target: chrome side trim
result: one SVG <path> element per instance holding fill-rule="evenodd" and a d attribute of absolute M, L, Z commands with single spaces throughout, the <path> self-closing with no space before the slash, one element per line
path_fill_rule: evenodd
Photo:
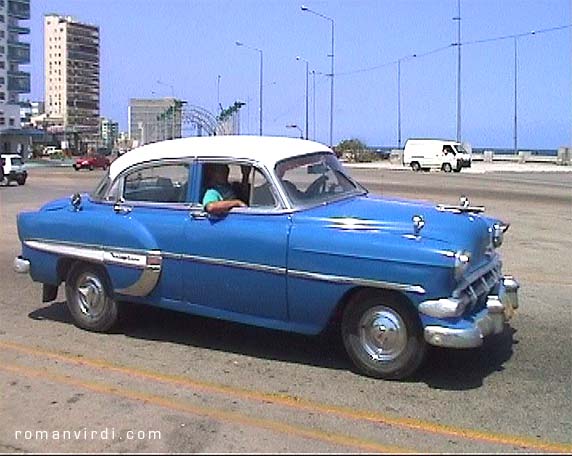
<path fill-rule="evenodd" d="M 418 285 L 402 284 L 375 280 L 333 275 L 294 270 L 289 270 L 288 275 L 296 278 L 307 279 L 345 284 L 361 286 L 365 286 L 383 289 L 387 289 L 410 292 L 420 294 L 424 294 L 425 290 L 422 286 Z"/>
<path fill-rule="evenodd" d="M 192 261 L 201 263 L 245 269 L 281 275 L 288 273 L 286 268 L 253 263 L 244 262 L 235 260 L 224 259 L 194 255 L 176 254 L 166 253 L 163 258 L 179 259 Z"/>
<path fill-rule="evenodd" d="M 74 245 L 52 241 L 27 240 L 23 242 L 29 247 L 48 252 L 105 264 L 114 264 L 141 269 L 145 272 L 149 270 L 156 270 L 160 272 L 162 259 L 185 260 L 208 264 L 231 267 L 304 279 L 315 280 L 343 284 L 394 290 L 422 294 L 426 292 L 422 286 L 389 282 L 370 279 L 342 276 L 295 270 L 288 270 L 287 268 L 220 258 L 216 258 L 196 255 L 178 254 L 169 252 L 121 250 L 100 246 Z M 143 274 L 137 283 L 123 290 L 140 293 L 150 287 L 143 284 L 136 285 L 140 282 L 147 283 L 155 274 Z M 160 265 L 152 265 L 152 259 Z M 120 290 L 116 290 L 123 294 L 130 294 Z M 159 273 L 154 281 L 158 280 Z M 139 294 L 135 296 L 143 296 Z"/>
<path fill-rule="evenodd" d="M 188 260 L 208 264 L 246 269 L 261 272 L 283 275 L 285 274 L 290 277 L 344 284 L 360 286 L 365 286 L 377 288 L 411 292 L 421 294 L 425 294 L 425 289 L 418 285 L 401 284 L 374 280 L 332 275 L 296 270 L 289 270 L 285 268 L 225 259 L 216 258 L 192 255 L 180 255 L 164 253 L 162 257 L 166 258 Z"/>
<path fill-rule="evenodd" d="M 55 241 L 39 240 L 27 240 L 23 243 L 29 247 L 41 251 L 79 259 L 102 264 L 112 264 L 142 270 L 140 277 L 131 285 L 122 289 L 116 289 L 115 292 L 126 295 L 133 296 L 146 296 L 154 289 L 158 282 L 160 275 L 162 263 L 162 256 L 160 251 L 136 251 L 122 250 L 100 246 L 79 245 Z"/>
<path fill-rule="evenodd" d="M 57 254 L 99 263 L 103 263 L 104 256 L 104 252 L 101 248 L 99 249 L 75 245 L 66 244 L 53 241 L 25 240 L 24 243 L 27 247 L 45 252 Z"/>
<path fill-rule="evenodd" d="M 128 287 L 121 289 L 116 289 L 115 292 L 125 295 L 132 296 L 142 297 L 148 295 L 156 286 L 159 279 L 160 273 L 160 269 L 154 269 L 148 268 L 143 270 L 138 280 Z"/>

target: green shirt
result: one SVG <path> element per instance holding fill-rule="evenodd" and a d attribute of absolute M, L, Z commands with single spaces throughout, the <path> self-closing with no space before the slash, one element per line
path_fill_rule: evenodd
<path fill-rule="evenodd" d="M 214 202 L 223 201 L 223 197 L 220 192 L 213 188 L 211 188 L 206 191 L 202 201 L 203 207 L 207 208 L 207 205 Z"/>

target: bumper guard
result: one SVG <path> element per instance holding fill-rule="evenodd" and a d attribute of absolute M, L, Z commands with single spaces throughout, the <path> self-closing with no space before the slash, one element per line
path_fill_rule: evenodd
<path fill-rule="evenodd" d="M 424 336 L 427 343 L 440 347 L 457 348 L 474 348 L 482 345 L 485 337 L 492 334 L 498 334 L 503 331 L 505 322 L 511 319 L 519 305 L 518 302 L 518 295 L 519 283 L 511 276 L 505 276 L 501 281 L 498 296 L 494 295 L 488 296 L 486 308 L 477 315 L 469 327 L 460 329 L 441 326 L 431 325 L 424 328 Z"/>
<path fill-rule="evenodd" d="M 13 265 L 15 272 L 22 273 L 24 274 L 29 273 L 30 269 L 30 261 L 25 259 L 20 256 L 19 256 L 14 259 Z"/>

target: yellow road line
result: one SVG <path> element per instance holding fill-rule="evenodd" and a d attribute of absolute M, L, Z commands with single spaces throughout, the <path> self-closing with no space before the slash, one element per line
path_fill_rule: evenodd
<path fill-rule="evenodd" d="M 570 453 L 572 449 L 572 444 L 548 442 L 527 437 L 499 434 L 450 426 L 417 419 L 398 417 L 372 412 L 319 403 L 290 396 L 265 393 L 241 389 L 199 381 L 184 377 L 169 375 L 112 364 L 104 360 L 91 359 L 54 352 L 39 348 L 30 347 L 10 342 L 0 341 L 0 348 L 10 349 L 36 356 L 43 356 L 62 361 L 115 372 L 170 384 L 246 399 L 272 403 L 297 409 L 331 414 L 345 418 L 375 422 L 435 434 L 506 445 L 510 445 L 528 448 L 541 451 Z"/>
<path fill-rule="evenodd" d="M 410 450 L 406 451 L 402 448 L 385 445 L 363 439 L 291 425 L 284 422 L 250 417 L 234 412 L 198 406 L 186 403 L 179 400 L 175 401 L 164 397 L 124 388 L 118 388 L 113 385 L 98 383 L 57 374 L 44 370 L 33 369 L 17 365 L 4 363 L 0 366 L 0 370 L 20 375 L 47 380 L 53 382 L 81 388 L 93 391 L 97 393 L 119 397 L 142 402 L 169 409 L 207 417 L 220 421 L 224 421 L 266 429 L 271 431 L 320 441 L 370 451 L 386 453 L 393 453 L 414 452 Z"/>

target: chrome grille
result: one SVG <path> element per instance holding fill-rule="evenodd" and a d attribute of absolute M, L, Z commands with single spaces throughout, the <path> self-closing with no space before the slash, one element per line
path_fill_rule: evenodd
<path fill-rule="evenodd" d="M 479 310 L 486 305 L 486 298 L 499 282 L 502 277 L 502 264 L 498 255 L 491 259 L 487 264 L 471 272 L 461 279 L 458 286 L 454 291 L 452 296 L 461 300 L 465 308 L 465 313 Z"/>

